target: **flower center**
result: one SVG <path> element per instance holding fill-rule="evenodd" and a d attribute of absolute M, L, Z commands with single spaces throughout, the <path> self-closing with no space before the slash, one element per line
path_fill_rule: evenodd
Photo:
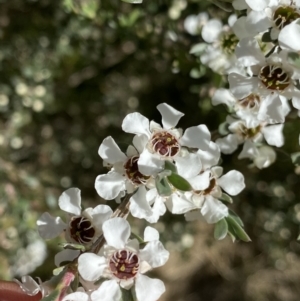
<path fill-rule="evenodd" d="M 252 128 L 248 128 L 243 124 L 242 123 L 239 129 L 239 133 L 245 140 L 248 139 L 254 138 L 261 130 L 261 126 L 259 125 L 256 127 Z"/>
<path fill-rule="evenodd" d="M 243 107 L 245 108 L 252 109 L 259 105 L 260 101 L 260 99 L 259 95 L 255 94 L 250 94 L 250 95 L 246 97 L 239 100 L 239 104 Z"/>
<path fill-rule="evenodd" d="M 138 162 L 139 156 L 134 156 L 127 160 L 127 161 L 124 165 L 126 175 L 129 180 L 135 185 L 145 184 L 146 182 L 149 178 L 149 176 L 146 176 L 141 173 L 140 172 L 138 169 Z"/>
<path fill-rule="evenodd" d="M 234 53 L 236 46 L 238 43 L 238 39 L 235 34 L 224 34 L 221 40 L 221 46 L 225 53 L 230 54 Z"/>
<path fill-rule="evenodd" d="M 73 217 L 70 222 L 69 224 L 70 230 L 70 236 L 77 242 L 81 244 L 85 244 L 90 243 L 93 239 L 95 234 L 95 230 L 91 223 L 87 218 L 80 216 L 76 217 Z"/>
<path fill-rule="evenodd" d="M 290 78 L 289 76 L 281 67 L 273 65 L 268 65 L 263 67 L 262 67 L 258 76 L 264 86 L 271 90 L 283 91 L 283 90 L 289 86 L 290 82 Z"/>
<path fill-rule="evenodd" d="M 111 271 L 114 275 L 116 277 L 123 280 L 129 279 L 135 277 L 139 269 L 139 259 L 137 255 L 127 250 L 119 250 L 113 254 L 109 262 L 109 266 Z"/>
<path fill-rule="evenodd" d="M 216 180 L 215 178 L 211 178 L 210 181 L 209 187 L 205 189 L 203 194 L 204 194 L 206 195 L 211 193 L 214 188 L 216 184 Z"/>
<path fill-rule="evenodd" d="M 299 18 L 300 18 L 300 16 L 299 12 L 297 12 L 295 7 L 288 6 L 282 7 L 284 6 L 279 6 L 274 13 L 273 19 L 277 28 L 280 29 L 281 29 L 295 20 Z"/>
<path fill-rule="evenodd" d="M 166 157 L 172 157 L 176 155 L 177 155 L 180 150 L 180 145 L 176 137 L 169 133 L 169 132 L 161 131 L 163 132 L 158 132 L 153 134 L 151 141 L 152 145 L 154 151 L 160 155 Z"/>

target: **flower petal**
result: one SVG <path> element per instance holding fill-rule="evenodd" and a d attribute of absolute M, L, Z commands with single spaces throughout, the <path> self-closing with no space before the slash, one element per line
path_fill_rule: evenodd
<path fill-rule="evenodd" d="M 81 201 L 80 190 L 77 188 L 71 188 L 63 192 L 59 198 L 58 202 L 60 209 L 68 213 L 70 213 L 76 215 L 80 215 L 81 213 Z"/>
<path fill-rule="evenodd" d="M 61 251 L 55 255 L 54 260 L 56 266 L 59 267 L 62 262 L 68 261 L 68 262 L 72 261 L 80 255 L 80 251 L 78 250 L 66 249 Z"/>
<path fill-rule="evenodd" d="M 185 156 L 181 157 L 176 157 L 175 160 L 178 173 L 178 174 L 187 179 L 191 178 L 199 174 L 202 168 L 200 157 L 197 153 L 187 153 Z"/>
<path fill-rule="evenodd" d="M 52 217 L 48 212 L 44 212 L 41 216 L 37 221 L 38 232 L 43 239 L 51 239 L 58 236 L 59 235 L 67 228 L 67 226 L 62 220 L 60 217 L 55 217 L 57 218 Z"/>
<path fill-rule="evenodd" d="M 202 125 L 195 126 L 193 127 L 187 128 L 182 137 L 180 140 L 181 144 L 192 148 L 198 148 L 202 150 L 208 150 L 209 148 L 209 144 L 211 137 L 211 135 L 206 125 L 202 124 Z"/>
<path fill-rule="evenodd" d="M 89 299 L 89 297 L 87 293 L 81 292 L 76 292 L 69 294 L 65 296 L 62 300 L 63 301 L 88 301 Z"/>
<path fill-rule="evenodd" d="M 136 279 L 135 289 L 137 300 L 148 301 L 157 301 L 160 297 L 165 291 L 165 287 L 163 282 L 161 280 L 157 279 L 152 279 L 144 275 L 140 274 Z"/>
<path fill-rule="evenodd" d="M 140 156 L 138 162 L 138 167 L 140 172 L 146 176 L 155 175 L 164 169 L 164 160 L 160 159 L 158 155 L 150 153 L 147 149 L 144 149 L 144 150 Z"/>
<path fill-rule="evenodd" d="M 105 238 L 108 245 L 113 247 L 117 249 L 119 249 L 123 248 L 130 236 L 131 231 L 129 223 L 124 219 L 122 218 L 117 217 L 108 220 L 104 222 L 103 227 L 103 234 Z"/>
<path fill-rule="evenodd" d="M 268 126 L 263 128 L 262 131 L 263 134 L 265 139 L 269 145 L 273 145 L 277 147 L 281 147 L 284 143 L 284 138 L 282 130 L 283 130 L 283 124 L 277 124 L 279 125 L 274 125 Z"/>
<path fill-rule="evenodd" d="M 130 211 L 133 216 L 141 219 L 145 218 L 144 219 L 148 216 L 152 214 L 152 210 L 147 200 L 146 199 L 146 190 L 144 186 L 141 186 L 137 191 L 130 199 Z"/>
<path fill-rule="evenodd" d="M 122 152 L 114 140 L 110 135 L 109 137 L 105 138 L 101 144 L 98 151 L 99 156 L 104 160 L 109 163 L 112 164 L 119 162 L 124 162 L 127 160 L 127 156 Z"/>
<path fill-rule="evenodd" d="M 149 130 L 149 119 L 137 112 L 129 114 L 124 118 L 122 125 L 122 128 L 124 132 L 135 134 L 144 134 L 149 137 L 150 137 L 151 134 Z"/>
<path fill-rule="evenodd" d="M 107 280 L 102 283 L 98 289 L 94 291 L 91 295 L 91 300 L 94 301 L 120 301 L 122 296 L 120 287 L 116 281 L 114 280 Z"/>
<path fill-rule="evenodd" d="M 88 213 L 91 215 L 93 220 L 93 224 L 96 228 L 101 229 L 102 229 L 102 227 L 103 223 L 111 217 L 113 213 L 112 209 L 109 206 L 105 205 L 99 205 L 92 209 L 92 211 Z M 84 213 L 83 214 L 84 216 Z"/>
<path fill-rule="evenodd" d="M 169 105 L 165 103 L 162 103 L 157 106 L 158 111 L 161 113 L 162 117 L 162 124 L 165 129 L 170 129 L 176 126 L 181 117 L 185 115 L 181 112 L 175 109 Z"/>
<path fill-rule="evenodd" d="M 233 196 L 234 196 L 240 193 L 245 187 L 244 178 L 243 174 L 238 171 L 234 170 L 232 170 L 222 176 L 221 178 L 217 179 L 217 184 L 227 193 Z"/>
<path fill-rule="evenodd" d="M 112 171 L 107 174 L 100 175 L 96 178 L 95 183 L 95 188 L 98 194 L 103 198 L 107 200 L 109 200 L 113 199 L 117 197 L 121 191 L 125 190 L 125 178 L 120 174 L 116 172 Z"/>
<path fill-rule="evenodd" d="M 159 240 L 159 233 L 155 228 L 148 226 L 147 226 L 144 231 L 144 241 L 154 241 Z"/>
<path fill-rule="evenodd" d="M 149 263 L 152 268 L 155 268 L 161 266 L 165 264 L 169 257 L 169 251 L 166 250 L 160 241 L 156 240 L 155 241 L 151 241 L 147 243 L 145 247 L 141 250 L 140 249 L 139 255 L 140 259 Z"/>
<path fill-rule="evenodd" d="M 85 253 L 78 257 L 78 270 L 82 278 L 88 281 L 95 281 L 101 277 L 105 268 L 107 267 L 106 258 L 102 256 L 99 256 L 95 254 L 91 253 Z"/>
<path fill-rule="evenodd" d="M 172 194 L 168 199 L 166 202 L 166 205 L 169 211 L 170 211 L 174 214 L 181 214 L 185 213 L 189 211 L 197 208 L 193 202 L 188 198 L 183 195 Z"/>
<path fill-rule="evenodd" d="M 228 215 L 228 209 L 223 203 L 209 195 L 207 196 L 206 196 L 204 204 L 202 208 L 201 207 L 201 212 L 206 221 L 210 224 L 216 223 L 217 222 Z"/>

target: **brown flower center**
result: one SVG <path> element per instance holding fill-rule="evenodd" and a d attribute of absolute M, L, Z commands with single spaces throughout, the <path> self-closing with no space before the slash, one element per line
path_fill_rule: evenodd
<path fill-rule="evenodd" d="M 77 242 L 81 244 L 86 244 L 90 243 L 93 239 L 95 234 L 95 230 L 90 221 L 86 218 L 81 216 L 76 216 L 78 217 L 72 217 L 72 218 L 69 224 L 70 230 L 70 236 Z"/>
<path fill-rule="evenodd" d="M 173 156 L 177 155 L 180 150 L 180 145 L 176 137 L 171 134 L 170 133 L 165 131 L 161 131 L 161 132 L 154 133 L 151 140 L 152 146 L 154 151 L 160 155 L 166 157 L 173 157 Z"/>
<path fill-rule="evenodd" d="M 274 13 L 273 18 L 275 24 L 278 29 L 281 29 L 295 20 L 299 18 L 300 18 L 300 15 L 296 8 L 291 6 L 279 6 Z"/>
<path fill-rule="evenodd" d="M 245 108 L 252 109 L 258 106 L 260 102 L 260 96 L 256 94 L 250 94 L 250 95 L 246 97 L 239 100 L 239 104 L 243 107 Z"/>
<path fill-rule="evenodd" d="M 109 262 L 109 266 L 111 271 L 114 275 L 116 277 L 123 280 L 129 279 L 135 277 L 139 269 L 139 260 L 138 256 L 134 253 L 127 250 L 119 250 L 113 254 Z"/>
<path fill-rule="evenodd" d="M 145 184 L 149 177 L 142 174 L 138 169 L 138 162 L 139 156 L 134 156 L 127 160 L 127 161 L 124 165 L 126 175 L 129 180 L 135 185 Z"/>
<path fill-rule="evenodd" d="M 268 65 L 263 67 L 262 67 L 258 76 L 262 83 L 267 89 L 271 90 L 282 91 L 288 87 L 290 83 L 290 78 L 289 76 L 281 67 L 273 65 Z"/>

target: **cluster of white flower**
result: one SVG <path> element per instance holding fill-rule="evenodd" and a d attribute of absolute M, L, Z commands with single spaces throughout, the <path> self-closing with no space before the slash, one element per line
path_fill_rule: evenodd
<path fill-rule="evenodd" d="M 209 20 L 203 25 L 201 34 L 204 41 L 209 44 L 200 43 L 191 48 L 191 53 L 200 55 L 201 62 L 220 74 L 228 74 L 229 89 L 221 88 L 217 89 L 212 99 L 212 105 L 225 104 L 228 108 L 230 113 L 223 128 L 227 130 L 227 136 L 215 140 L 224 154 L 230 154 L 237 149 L 239 144 L 244 144 L 238 159 L 247 158 L 251 159 L 257 168 L 266 168 L 276 160 L 276 154 L 274 147 L 281 147 L 284 143 L 283 129 L 286 116 L 293 110 L 300 110 L 300 92 L 299 88 L 300 72 L 299 56 L 300 46 L 300 1 L 282 0 L 235 0 L 231 3 L 235 9 L 241 11 L 239 19 L 236 15 L 231 15 L 227 26 L 223 27 L 220 21 L 216 19 Z"/>
<path fill-rule="evenodd" d="M 159 240 L 159 232 L 153 228 L 146 226 L 143 239 L 132 233 L 126 218 L 129 213 L 133 216 L 154 223 L 168 210 L 174 214 L 184 214 L 187 221 L 202 219 L 215 225 L 215 239 L 223 239 L 228 233 L 233 239 L 250 240 L 243 228 L 243 224 L 237 215 L 227 207 L 226 203 L 232 203 L 231 197 L 239 194 L 245 187 L 243 175 L 234 169 L 223 175 L 223 169 L 219 166 L 220 152 L 218 145 L 212 141 L 208 128 L 203 124 L 187 128 L 184 132 L 175 126 L 184 114 L 164 103 L 157 106 L 162 117 L 162 126 L 138 113 L 128 114 L 123 121 L 122 126 L 124 132 L 134 134 L 132 144 L 127 147 L 126 153 L 122 152 L 111 136 L 104 139 L 99 148 L 99 155 L 104 161 L 104 166 L 109 169 L 108 173 L 99 175 L 95 182 L 95 187 L 99 195 L 106 200 L 114 199 L 121 204 L 114 213 L 108 205 L 99 205 L 94 208 L 81 209 L 81 197 L 79 188 L 71 188 L 62 193 L 58 201 L 59 208 L 66 213 L 65 221 L 59 217 L 53 217 L 47 212 L 42 215 L 37 222 L 39 234 L 43 239 L 51 239 L 63 233 L 65 237 L 64 250 L 55 255 L 56 272 L 59 285 L 51 289 L 52 282 L 38 284 L 30 277 L 23 278 L 23 283 L 19 283 L 22 289 L 28 294 L 34 295 L 38 293 L 56 298 L 61 301 L 95 301 L 100 299 L 110 301 L 131 300 L 156 301 L 166 289 L 161 280 L 150 278 L 143 274 L 154 268 L 164 265 L 170 256 Z M 80 285 L 69 287 L 78 275 Z M 129 293 L 131 297 L 127 300 L 124 296 Z"/>

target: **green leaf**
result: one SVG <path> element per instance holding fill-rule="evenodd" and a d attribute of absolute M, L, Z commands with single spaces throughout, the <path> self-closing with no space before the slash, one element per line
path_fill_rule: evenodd
<path fill-rule="evenodd" d="M 296 52 L 289 52 L 288 55 L 288 62 L 292 65 L 298 68 L 300 68 L 300 54 Z"/>
<path fill-rule="evenodd" d="M 224 239 L 226 236 L 228 232 L 228 225 L 225 219 L 223 218 L 216 223 L 214 231 L 214 235 L 215 239 L 220 240 Z"/>
<path fill-rule="evenodd" d="M 297 166 L 299 166 L 300 164 L 300 152 L 296 152 L 298 153 L 292 153 L 291 155 L 291 159 L 294 165 L 295 164 Z"/>
<path fill-rule="evenodd" d="M 91 19 L 93 19 L 96 17 L 99 6 L 100 1 L 98 0 L 64 0 L 63 3 L 64 7 L 69 11 L 73 11 L 75 13 Z"/>
<path fill-rule="evenodd" d="M 228 224 L 229 230 L 231 234 L 240 239 L 246 242 L 252 241 L 248 235 L 236 220 L 230 215 L 225 218 Z"/>
<path fill-rule="evenodd" d="M 182 177 L 177 174 L 174 173 L 167 177 L 167 178 L 170 183 L 177 189 L 183 191 L 191 191 L 192 189 L 192 187 L 189 182 Z"/>
<path fill-rule="evenodd" d="M 170 196 L 172 193 L 172 189 L 169 183 L 165 177 L 161 178 L 160 176 L 157 176 L 155 180 L 156 189 L 157 189 L 159 195 L 164 197 L 166 196 Z"/>
<path fill-rule="evenodd" d="M 236 222 L 242 227 L 244 227 L 244 223 L 243 222 L 240 218 L 233 210 L 229 209 L 229 215 L 234 219 L 235 219 Z"/>
<path fill-rule="evenodd" d="M 221 197 L 219 199 L 225 202 L 229 203 L 233 203 L 233 201 L 231 197 L 225 193 L 222 193 Z"/>
<path fill-rule="evenodd" d="M 141 244 L 145 243 L 146 242 L 142 239 L 143 238 L 138 235 L 132 232 L 131 233 L 131 237 L 137 239 L 140 244 Z"/>
<path fill-rule="evenodd" d="M 173 163 L 169 161 L 165 161 L 165 169 L 168 170 L 172 171 L 172 173 L 177 173 L 177 169 L 175 165 L 174 163 L 173 165 Z"/>
<path fill-rule="evenodd" d="M 119 22 L 120 26 L 125 27 L 132 27 L 136 22 L 142 14 L 141 10 L 137 9 L 133 9 L 128 15 L 121 15 L 119 18 Z"/>
<path fill-rule="evenodd" d="M 231 4 L 227 3 L 231 1 L 214 0 L 210 0 L 210 2 L 211 2 L 220 8 L 227 12 L 232 12 L 233 8 L 231 3 L 229 3 Z"/>

